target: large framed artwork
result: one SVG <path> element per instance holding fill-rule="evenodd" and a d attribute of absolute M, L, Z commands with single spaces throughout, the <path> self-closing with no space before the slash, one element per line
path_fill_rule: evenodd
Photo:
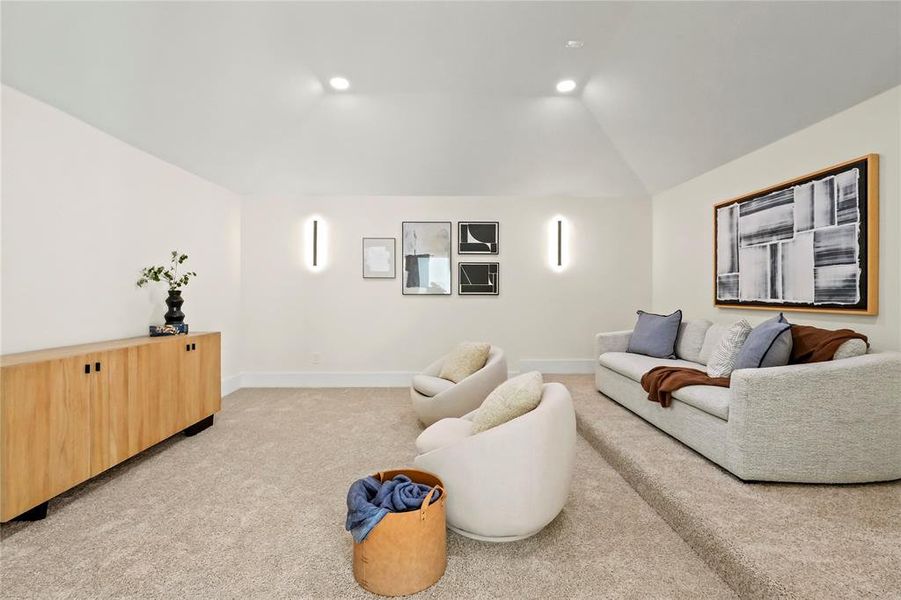
<path fill-rule="evenodd" d="M 450 295 L 452 291 L 451 256 L 451 222 L 403 222 L 402 227 L 403 270 L 402 293 L 406 295 Z"/>
<path fill-rule="evenodd" d="M 364 237 L 362 242 L 363 262 L 363 278 L 373 278 L 392 279 L 396 277 L 396 266 L 395 262 L 396 248 L 396 238 L 368 238 Z"/>
<path fill-rule="evenodd" d="M 497 255 L 499 251 L 499 222 L 468 222 L 458 222 L 458 254 L 482 254 Z"/>
<path fill-rule="evenodd" d="M 458 295 L 499 295 L 499 262 L 458 262 Z"/>
<path fill-rule="evenodd" d="M 853 313 L 875 315 L 878 311 L 878 155 L 871 154 L 744 196 L 714 206 L 714 302 L 715 306 L 820 312 Z"/>

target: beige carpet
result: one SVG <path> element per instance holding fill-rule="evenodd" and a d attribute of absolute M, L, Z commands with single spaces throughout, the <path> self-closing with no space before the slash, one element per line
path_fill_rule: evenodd
<path fill-rule="evenodd" d="M 901 598 L 901 482 L 860 485 L 814 485 L 745 483 L 597 392 L 590 376 L 559 377 L 573 392 L 580 432 L 743 598 Z"/>
<path fill-rule="evenodd" d="M 410 464 L 419 427 L 410 411 L 406 389 L 346 389 L 342 390 L 243 390 L 228 397 L 214 427 L 191 439 L 178 436 L 51 502 L 49 518 L 39 522 L 6 524 L 0 530 L 0 592 L 3 598 L 372 598 L 355 584 L 350 570 L 351 538 L 343 529 L 345 492 L 352 479 L 379 469 Z M 582 438 L 577 451 L 576 477 L 569 503 L 562 514 L 539 535 L 521 542 L 494 546 L 449 534 L 449 563 L 445 577 L 421 598 L 732 598 L 733 592 L 654 511 Z"/>

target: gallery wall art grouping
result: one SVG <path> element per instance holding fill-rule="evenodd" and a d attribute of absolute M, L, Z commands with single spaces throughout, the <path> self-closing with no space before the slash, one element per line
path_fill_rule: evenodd
<path fill-rule="evenodd" d="M 451 295 L 453 288 L 452 247 L 452 223 L 448 221 L 406 221 L 402 223 L 401 242 L 402 294 L 407 295 Z M 362 241 L 362 257 L 363 279 L 394 279 L 397 273 L 396 238 L 364 237 Z M 458 255 L 499 255 L 499 222 L 466 221 L 458 223 Z M 499 262 L 459 262 L 457 266 L 458 295 L 499 295 Z"/>
<path fill-rule="evenodd" d="M 870 155 L 830 167 L 752 194 L 718 204 L 714 208 L 714 301 L 717 306 L 876 314 L 878 295 L 878 155 Z"/>

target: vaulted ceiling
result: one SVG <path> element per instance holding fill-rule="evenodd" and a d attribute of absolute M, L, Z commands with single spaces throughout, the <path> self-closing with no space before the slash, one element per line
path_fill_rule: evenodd
<path fill-rule="evenodd" d="M 21 2 L 2 3 L 2 81 L 159 157 L 242 194 L 515 195 L 644 196 L 679 183 L 901 83 L 901 2 L 738 2 L 512 2 Z M 349 78 L 351 90 L 335 93 L 325 84 L 335 74 Z M 570 95 L 557 94 L 554 83 L 567 77 L 579 82 Z M 566 40 L 583 40 L 583 48 L 566 49 Z"/>

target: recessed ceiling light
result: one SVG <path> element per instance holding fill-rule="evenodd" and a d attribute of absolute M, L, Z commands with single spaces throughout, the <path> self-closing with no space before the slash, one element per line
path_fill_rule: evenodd
<path fill-rule="evenodd" d="M 347 78 L 341 77 L 332 77 L 329 81 L 330 86 L 335 90 L 339 91 L 343 91 L 349 89 L 350 83 Z"/>
<path fill-rule="evenodd" d="M 567 80 L 563 80 L 557 83 L 556 88 L 558 92 L 563 93 L 568 93 L 572 91 L 576 88 L 576 81 L 568 79 Z"/>
<path fill-rule="evenodd" d="M 584 42 L 581 40 L 569 40 L 565 43 L 565 47 L 571 49 L 576 49 L 584 47 Z"/>

